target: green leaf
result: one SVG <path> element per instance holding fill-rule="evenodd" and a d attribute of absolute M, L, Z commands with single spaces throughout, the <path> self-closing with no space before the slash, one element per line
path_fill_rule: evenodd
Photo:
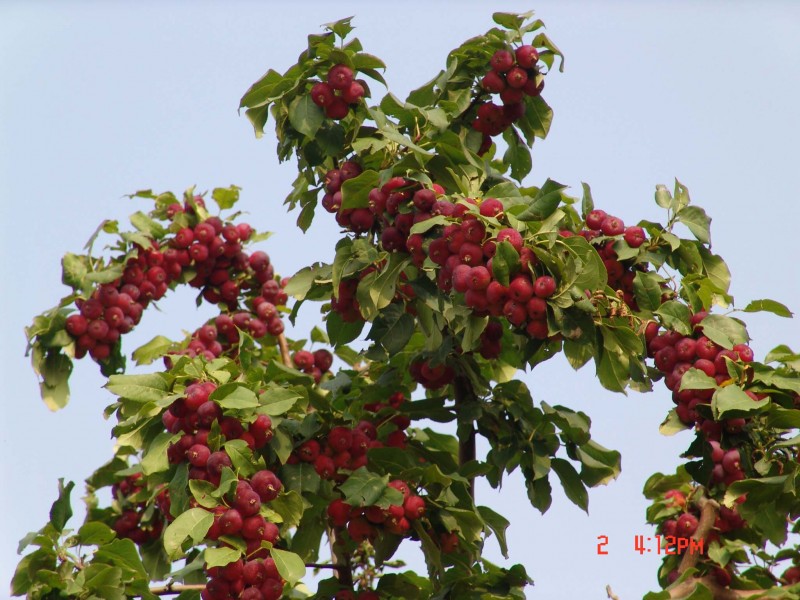
<path fill-rule="evenodd" d="M 508 550 L 505 533 L 510 523 L 507 519 L 490 508 L 485 506 L 478 506 L 477 508 L 481 517 L 493 532 L 497 538 L 503 558 L 508 558 Z"/>
<path fill-rule="evenodd" d="M 700 324 L 702 328 L 703 335 L 724 348 L 731 349 L 734 345 L 747 343 L 750 339 L 746 329 L 743 323 L 733 318 L 722 315 L 708 315 L 702 320 Z"/>
<path fill-rule="evenodd" d="M 193 508 L 178 516 L 173 522 L 168 525 L 163 534 L 164 546 L 168 556 L 174 561 L 183 556 L 182 545 L 187 538 L 191 538 L 195 545 L 199 544 L 204 538 L 213 522 L 213 516 L 211 512 L 201 508 Z"/>
<path fill-rule="evenodd" d="M 313 138 L 324 121 L 324 114 L 320 107 L 315 104 L 310 94 L 302 94 L 294 99 L 289 107 L 289 120 L 293 128 L 308 138 Z"/>
<path fill-rule="evenodd" d="M 261 396 L 261 401 L 263 408 L 262 412 L 270 416 L 276 416 L 283 415 L 290 411 L 303 397 L 300 393 L 292 389 L 283 388 L 271 383 Z"/>
<path fill-rule="evenodd" d="M 240 558 L 242 554 L 241 551 L 235 548 L 223 547 L 218 548 L 207 548 L 204 554 L 206 565 L 209 568 L 224 566 L 236 561 Z"/>
<path fill-rule="evenodd" d="M 548 510 L 552 502 L 552 489 L 547 477 L 542 477 L 534 480 L 530 478 L 526 477 L 526 485 L 528 497 L 532 506 L 536 508 L 543 514 Z"/>
<path fill-rule="evenodd" d="M 665 209 L 669 208 L 672 202 L 672 198 L 670 193 L 667 187 L 662 184 L 656 185 L 655 197 L 655 201 L 658 206 Z"/>
<path fill-rule="evenodd" d="M 552 469 L 558 475 L 567 497 L 576 505 L 583 510 L 588 513 L 588 493 L 579 475 L 570 462 L 560 458 L 554 458 L 551 462 Z"/>
<path fill-rule="evenodd" d="M 319 490 L 321 479 L 311 464 L 305 463 L 297 464 L 285 464 L 282 468 L 281 479 L 287 490 L 295 490 L 301 493 L 304 492 L 316 494 Z"/>
<path fill-rule="evenodd" d="M 561 191 L 567 188 L 566 186 L 550 179 L 548 179 L 544 184 L 525 210 L 516 217 L 522 221 L 541 221 L 552 215 L 556 210 L 562 199 Z"/>
<path fill-rule="evenodd" d="M 50 517 L 50 522 L 58 533 L 62 532 L 66 523 L 70 519 L 73 514 L 70 499 L 71 492 L 74 487 L 74 482 L 68 482 L 65 487 L 63 478 L 59 478 L 58 483 L 58 489 L 59 495 L 57 500 L 52 504 L 49 515 Z"/>
<path fill-rule="evenodd" d="M 388 475 L 382 477 L 369 472 L 365 467 L 361 467 L 350 475 L 344 483 L 340 485 L 340 489 L 345 496 L 345 501 L 353 506 L 369 506 L 375 503 L 382 495 L 387 486 L 389 479 Z"/>
<path fill-rule="evenodd" d="M 85 261 L 85 257 L 80 256 L 70 253 L 66 253 L 62 259 L 62 283 L 75 289 L 81 289 L 84 277 L 87 275 L 88 270 Z"/>
<path fill-rule="evenodd" d="M 130 222 L 141 232 L 155 239 L 163 237 L 166 233 L 166 232 L 163 226 L 151 218 L 140 211 L 130 216 Z"/>
<path fill-rule="evenodd" d="M 101 546 L 95 553 L 94 560 L 114 565 L 141 578 L 147 578 L 147 574 L 134 542 L 129 539 L 118 539 L 106 545 Z"/>
<path fill-rule="evenodd" d="M 122 573 L 121 569 L 99 563 L 92 563 L 87 567 L 83 573 L 84 579 L 84 586 L 91 596 L 102 598 L 105 600 L 122 600 L 126 599 L 124 587 L 122 584 Z"/>
<path fill-rule="evenodd" d="M 691 316 L 691 312 L 685 304 L 677 301 L 667 301 L 654 312 L 661 317 L 661 321 L 665 328 L 673 330 L 684 335 L 691 335 L 692 331 L 692 327 L 690 323 Z"/>
<path fill-rule="evenodd" d="M 577 457 L 582 466 L 580 475 L 581 479 L 586 485 L 593 487 L 604 485 L 617 478 L 621 471 L 621 454 L 617 451 L 608 449 L 590 439 L 586 444 L 579 446 L 576 450 Z"/>
<path fill-rule="evenodd" d="M 78 539 L 82 545 L 99 545 L 106 544 L 116 536 L 115 532 L 105 524 L 98 521 L 91 521 L 82 525 L 78 531 Z"/>
<path fill-rule="evenodd" d="M 748 396 L 742 389 L 735 385 L 729 385 L 717 390 L 712 397 L 711 406 L 715 420 L 742 417 L 759 411 L 764 407 L 770 404 L 770 400 L 766 399 L 759 401 L 755 401 Z"/>
<path fill-rule="evenodd" d="M 296 490 L 291 490 L 281 494 L 270 502 L 269 507 L 280 516 L 285 527 L 297 527 L 301 520 L 306 506 L 306 502 L 300 494 Z"/>
<path fill-rule="evenodd" d="M 536 137 L 543 139 L 547 136 L 553 119 L 553 112 L 551 108 L 541 96 L 534 97 L 526 97 L 524 101 L 526 106 L 525 113 L 516 123 L 524 135 L 529 145 L 533 144 Z"/>
<path fill-rule="evenodd" d="M 681 379 L 679 391 L 697 389 L 715 389 L 717 386 L 716 380 L 697 368 L 690 368 L 684 374 Z"/>
<path fill-rule="evenodd" d="M 359 336 L 364 326 L 364 320 L 359 320 L 352 322 L 345 322 L 338 313 L 332 311 L 328 313 L 326 320 L 326 331 L 333 345 L 338 346 L 351 342 Z"/>
<path fill-rule="evenodd" d="M 699 242 L 706 244 L 710 244 L 710 226 L 711 220 L 702 208 L 695 206 L 686 206 L 677 213 L 677 220 L 686 225 Z"/>
<path fill-rule="evenodd" d="M 243 383 L 237 382 L 232 382 L 220 386 L 209 395 L 209 399 L 218 403 L 222 408 L 233 409 L 244 409 L 255 408 L 260 405 L 257 395 Z"/>
<path fill-rule="evenodd" d="M 663 279 L 654 272 L 646 272 L 636 271 L 633 284 L 634 293 L 637 303 L 641 309 L 655 311 L 660 307 L 661 303 L 662 289 L 660 285 Z"/>
<path fill-rule="evenodd" d="M 167 451 L 173 440 L 179 439 L 177 435 L 162 430 L 149 445 L 141 461 L 142 471 L 145 475 L 149 475 L 168 470 L 169 466 Z"/>
<path fill-rule="evenodd" d="M 793 318 L 793 313 L 785 305 L 776 301 L 768 299 L 751 301 L 744 309 L 744 312 L 770 312 L 779 316 L 787 318 Z"/>
<path fill-rule="evenodd" d="M 114 394 L 127 399 L 140 402 L 158 402 L 168 395 L 168 386 L 165 378 L 158 374 L 143 374 L 141 375 L 114 375 L 110 376 L 108 382 L 104 387 Z"/>
<path fill-rule="evenodd" d="M 414 332 L 414 318 L 405 311 L 403 306 L 399 304 L 390 304 L 379 313 L 375 320 L 367 338 L 378 342 L 391 355 L 399 353 L 407 344 Z"/>
<path fill-rule="evenodd" d="M 581 209 L 581 214 L 585 220 L 586 215 L 594 209 L 594 202 L 592 196 L 591 190 L 589 184 L 582 182 L 583 193 Z"/>
<path fill-rule="evenodd" d="M 290 585 L 293 585 L 302 579 L 305 575 L 306 569 L 304 561 L 295 553 L 275 548 L 271 548 L 270 552 L 279 573 L 283 579 L 287 581 Z"/>
<path fill-rule="evenodd" d="M 372 189 L 379 187 L 380 181 L 380 174 L 373 170 L 366 170 L 357 176 L 344 182 L 341 187 L 342 201 L 342 209 L 365 208 L 369 206 L 369 194 Z"/>
<path fill-rule="evenodd" d="M 239 193 L 241 189 L 240 187 L 233 185 L 227 188 L 215 188 L 212 192 L 212 197 L 221 210 L 226 210 L 232 208 L 239 199 Z"/>
<path fill-rule="evenodd" d="M 494 278 L 500 283 L 505 286 L 509 286 L 510 276 L 519 270 L 519 254 L 510 242 L 505 240 L 496 245 L 496 252 L 492 262 L 492 273 Z"/>
<path fill-rule="evenodd" d="M 40 393 L 42 398 L 49 410 L 55 411 L 65 407 L 69 399 L 69 387 L 68 382 L 73 366 L 72 361 L 65 355 L 59 351 L 48 351 L 45 358 L 37 365 L 34 361 L 34 369 L 44 379 L 40 383 Z M 37 355 L 35 351 L 31 360 L 35 360 Z"/>
<path fill-rule="evenodd" d="M 509 30 L 516 30 L 520 28 L 524 22 L 524 18 L 519 15 L 511 13 L 495 12 L 492 16 L 493 21 L 497 24 Z"/>
<path fill-rule="evenodd" d="M 174 344 L 171 340 L 164 336 L 158 335 L 151 340 L 134 351 L 132 356 L 138 365 L 151 364 L 154 360 L 167 354 L 170 348 Z"/>

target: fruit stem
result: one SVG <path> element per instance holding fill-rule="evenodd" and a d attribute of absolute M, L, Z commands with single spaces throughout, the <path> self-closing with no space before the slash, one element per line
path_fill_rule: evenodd
<path fill-rule="evenodd" d="M 474 424 L 470 422 L 466 434 L 463 428 L 464 424 L 459 424 L 458 432 L 459 446 L 459 465 L 462 466 L 471 461 L 476 460 L 476 433 Z M 477 400 L 473 389 L 468 379 L 465 375 L 457 375 L 454 381 L 454 389 L 456 412 L 464 405 L 473 402 Z M 474 478 L 470 477 L 469 482 L 470 495 L 474 500 L 475 494 L 475 483 Z"/>

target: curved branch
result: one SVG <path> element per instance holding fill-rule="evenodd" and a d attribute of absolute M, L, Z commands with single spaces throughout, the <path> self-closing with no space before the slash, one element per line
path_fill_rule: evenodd
<path fill-rule="evenodd" d="M 692 539 L 696 541 L 706 540 L 713 527 L 717 517 L 719 509 L 719 504 L 714 500 L 702 498 L 699 502 L 701 513 L 698 525 Z M 681 574 L 696 565 L 701 555 L 697 552 L 686 551 L 683 556 L 678 569 L 678 573 Z"/>
<path fill-rule="evenodd" d="M 672 588 L 666 589 L 670 594 L 670 598 L 679 599 L 688 597 L 695 590 L 696 584 L 701 583 L 707 587 L 712 593 L 714 600 L 738 600 L 746 598 L 750 598 L 762 594 L 767 591 L 762 589 L 740 590 L 736 590 L 721 586 L 712 575 L 707 575 L 697 578 L 691 578 Z"/>
<path fill-rule="evenodd" d="M 277 337 L 279 347 L 282 361 L 284 365 L 290 368 L 294 368 L 294 366 L 289 349 L 286 337 L 284 333 L 280 333 Z"/>

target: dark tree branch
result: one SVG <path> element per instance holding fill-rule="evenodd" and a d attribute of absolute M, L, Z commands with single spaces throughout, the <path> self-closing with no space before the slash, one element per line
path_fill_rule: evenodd
<path fill-rule="evenodd" d="M 201 591 L 206 588 L 205 584 L 185 584 L 169 583 L 165 585 L 154 587 L 149 590 L 151 594 L 160 596 L 177 595 L 185 591 L 190 591 L 192 590 Z"/>
<path fill-rule="evenodd" d="M 459 465 L 462 466 L 467 463 L 476 459 L 476 432 L 474 424 L 470 423 L 468 432 L 466 436 L 459 434 Z M 477 400 L 473 389 L 470 382 L 466 376 L 462 375 L 457 375 L 454 381 L 455 403 L 457 412 L 464 405 Z M 475 498 L 475 483 L 474 478 L 469 478 L 470 495 Z"/>

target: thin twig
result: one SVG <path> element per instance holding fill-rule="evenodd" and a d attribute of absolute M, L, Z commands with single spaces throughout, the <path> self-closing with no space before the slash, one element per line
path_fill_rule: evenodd
<path fill-rule="evenodd" d="M 331 563 L 307 563 L 304 565 L 308 568 L 323 569 L 336 569 L 349 568 L 347 565 Z"/>
<path fill-rule="evenodd" d="M 612 600 L 620 600 L 618 596 L 613 592 L 611 586 L 607 584 L 606 589 L 607 597 Z"/>

